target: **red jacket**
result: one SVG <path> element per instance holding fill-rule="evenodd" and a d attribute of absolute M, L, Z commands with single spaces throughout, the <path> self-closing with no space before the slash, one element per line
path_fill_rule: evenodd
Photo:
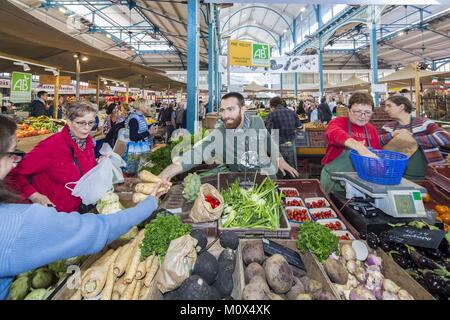
<path fill-rule="evenodd" d="M 75 197 L 71 195 L 71 191 L 66 188 L 65 184 L 71 182 L 77 182 L 81 177 L 80 172 L 74 161 L 70 148 L 73 148 L 74 154 L 79 163 L 83 174 L 86 173 L 96 165 L 96 161 L 94 151 L 94 142 L 89 135 L 83 152 L 73 140 L 70 135 L 67 125 L 61 132 L 57 133 L 42 141 L 30 152 L 26 154 L 24 158 L 14 170 L 9 175 L 7 181 L 12 187 L 21 192 L 22 196 L 26 199 L 35 192 L 45 195 L 55 204 L 57 211 L 68 212 L 78 211 L 81 201 L 80 197 Z M 73 188 L 74 184 L 69 187 Z"/>
<path fill-rule="evenodd" d="M 366 140 L 365 128 L 352 123 L 351 124 L 351 136 L 348 135 L 348 117 L 338 117 L 330 121 L 325 132 L 328 144 L 325 156 L 322 160 L 322 164 L 325 165 L 336 159 L 345 149 L 344 143 L 347 139 L 352 138 L 358 141 L 362 141 L 367 146 L 369 146 L 367 139 Z M 375 127 L 369 123 L 366 126 L 372 149 L 381 149 L 379 137 Z"/>

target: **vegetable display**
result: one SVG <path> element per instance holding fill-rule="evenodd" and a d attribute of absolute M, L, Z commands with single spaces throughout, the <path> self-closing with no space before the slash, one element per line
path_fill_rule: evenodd
<path fill-rule="evenodd" d="M 338 238 L 327 228 L 321 224 L 310 222 L 312 221 L 307 221 L 299 226 L 298 235 L 297 245 L 298 249 L 302 252 L 306 252 L 308 250 L 321 262 L 327 259 L 332 252 L 337 252 L 339 248 L 338 246 L 339 242 Z"/>
<path fill-rule="evenodd" d="M 373 248 L 379 247 L 391 256 L 397 264 L 407 271 L 414 279 L 432 295 L 437 299 L 446 300 L 450 298 L 450 258 L 449 231 L 440 244 L 437 250 L 418 247 L 389 241 L 384 232 L 380 236 L 370 233 L 367 236 L 367 242 Z M 408 223 L 409 227 L 432 229 L 437 229 L 436 227 L 420 221 L 415 221 Z"/>
<path fill-rule="evenodd" d="M 335 297 L 324 289 L 321 283 L 308 277 L 305 271 L 296 268 L 288 264 L 285 258 L 279 254 L 275 254 L 269 257 L 265 256 L 261 240 L 250 240 L 242 246 L 242 257 L 245 265 L 244 270 L 245 286 L 242 293 L 242 300 L 335 300 Z"/>
<path fill-rule="evenodd" d="M 81 284 L 79 289 L 72 295 L 71 300 L 91 299 L 110 300 L 146 300 L 157 272 L 160 266 L 160 261 L 159 257 L 153 254 L 148 257 L 143 261 L 140 261 L 141 253 L 140 245 L 144 236 L 143 229 L 135 238 L 126 244 L 115 249 L 110 249 L 106 252 L 86 270 L 81 272 Z"/>
<path fill-rule="evenodd" d="M 141 246 L 141 262 L 151 255 L 155 254 L 162 258 L 164 257 L 166 253 L 171 241 L 184 235 L 190 234 L 192 230 L 192 226 L 188 224 L 184 224 L 178 216 L 174 215 L 166 215 L 158 214 L 156 218 L 148 223 L 145 227 L 145 236 Z"/>
<path fill-rule="evenodd" d="M 228 189 L 222 192 L 225 202 L 225 208 L 220 223 L 224 228 L 254 228 L 272 230 L 278 229 L 280 225 L 280 217 L 282 213 L 282 206 L 281 197 L 277 190 L 277 185 L 271 180 L 266 177 L 260 185 L 256 185 L 252 188 L 247 190 L 240 187 L 239 182 L 235 181 Z"/>
<path fill-rule="evenodd" d="M 104 197 L 97 202 L 96 207 L 98 213 L 103 214 L 109 214 L 117 212 L 123 210 L 124 208 L 120 202 L 119 197 L 116 193 L 112 192 L 108 192 Z"/>
<path fill-rule="evenodd" d="M 340 256 L 332 255 L 324 262 L 324 268 L 340 297 L 347 300 L 414 300 L 414 298 L 405 290 L 400 287 L 394 282 L 383 275 L 383 260 L 374 252 L 368 255 L 364 261 L 357 260 L 357 254 L 350 242 L 341 245 Z"/>
<path fill-rule="evenodd" d="M 55 290 L 59 283 L 68 276 L 67 271 L 68 266 L 73 265 L 80 265 L 86 258 L 81 256 L 63 260 L 57 261 L 45 266 L 32 271 L 26 272 L 18 275 L 12 284 L 9 295 L 9 300 L 44 300 Z"/>
<path fill-rule="evenodd" d="M 193 202 L 197 197 L 200 192 L 201 182 L 201 177 L 196 174 L 189 173 L 185 178 L 184 177 L 183 184 L 184 188 L 182 194 L 184 199 L 188 202 Z"/>
<path fill-rule="evenodd" d="M 21 138 L 52 133 L 57 132 L 58 129 L 57 124 L 48 117 L 44 116 L 38 117 L 30 117 L 24 121 L 24 123 L 18 125 L 18 129 L 16 133 L 17 138 Z"/>

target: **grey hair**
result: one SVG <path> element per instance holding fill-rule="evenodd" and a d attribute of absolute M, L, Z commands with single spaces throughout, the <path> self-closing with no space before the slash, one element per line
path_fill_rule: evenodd
<path fill-rule="evenodd" d="M 92 113 L 97 114 L 98 110 L 98 108 L 96 104 L 86 101 L 77 101 L 64 107 L 64 118 L 70 121 L 74 121 L 77 118 L 85 116 L 88 113 Z"/>
<path fill-rule="evenodd" d="M 133 104 L 133 108 L 136 110 L 140 109 L 147 106 L 146 100 L 144 98 L 140 98 L 136 100 Z"/>

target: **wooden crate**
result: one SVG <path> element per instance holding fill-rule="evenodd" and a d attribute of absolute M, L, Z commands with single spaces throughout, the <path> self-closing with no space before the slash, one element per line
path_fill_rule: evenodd
<path fill-rule="evenodd" d="M 31 151 L 38 143 L 44 140 L 54 134 L 55 133 L 49 133 L 51 134 L 47 134 L 29 137 L 19 139 L 17 145 L 17 149 L 27 152 Z"/>
<path fill-rule="evenodd" d="M 306 268 L 306 272 L 308 277 L 321 283 L 325 291 L 330 293 L 334 296 L 336 300 L 341 300 L 328 277 L 327 276 L 323 267 L 312 254 L 308 252 L 304 254 L 298 251 L 295 240 L 275 239 L 269 239 L 290 249 L 294 250 L 298 252 Z M 258 239 L 241 239 L 238 250 L 239 254 L 238 256 L 242 258 L 242 250 L 244 246 L 249 243 L 254 243 L 257 241 L 263 241 Z M 240 267 L 243 268 L 239 271 L 244 275 L 245 269 L 245 265 L 243 261 L 241 261 Z M 238 298 L 241 299 L 242 295 L 242 290 Z"/>
<path fill-rule="evenodd" d="M 428 292 L 417 282 L 387 254 L 379 247 L 376 251 L 377 255 L 382 258 L 382 274 L 387 278 L 394 282 L 403 289 L 404 289 L 413 296 L 415 300 L 435 300 L 433 296 Z M 340 245 L 352 242 L 350 241 L 340 241 Z"/>
<path fill-rule="evenodd" d="M 242 271 L 243 268 L 242 265 L 241 251 L 240 253 L 239 247 L 236 251 L 236 262 L 235 269 L 233 275 L 233 284 L 234 282 L 233 290 L 230 296 L 235 300 L 239 300 L 241 297 L 242 291 L 245 285 L 244 274 Z M 154 280 L 151 286 L 151 289 L 149 293 L 148 300 L 163 300 L 163 295 L 159 290 L 156 285 L 156 280 Z M 224 249 L 217 240 L 209 249 L 208 251 L 217 258 L 218 258 L 220 254 Z"/>

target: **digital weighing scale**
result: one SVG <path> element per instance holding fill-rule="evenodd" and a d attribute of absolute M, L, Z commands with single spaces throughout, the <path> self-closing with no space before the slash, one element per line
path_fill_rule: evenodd
<path fill-rule="evenodd" d="M 331 178 L 338 181 L 345 186 L 346 199 L 359 198 L 364 199 L 371 203 L 374 207 L 379 209 L 386 214 L 396 218 L 419 218 L 426 217 L 427 215 L 421 196 L 426 194 L 427 190 L 423 187 L 412 182 L 406 179 L 402 179 L 400 184 L 396 185 L 382 185 L 369 182 L 358 177 L 357 172 L 337 172 L 331 174 Z"/>

